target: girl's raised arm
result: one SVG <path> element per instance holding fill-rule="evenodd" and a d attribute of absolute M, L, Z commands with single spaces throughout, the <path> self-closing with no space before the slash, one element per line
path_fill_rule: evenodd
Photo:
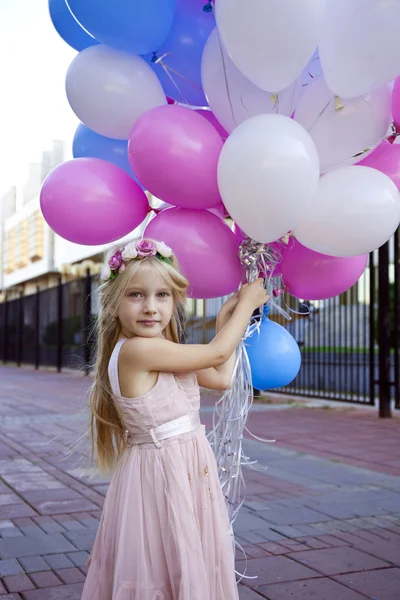
<path fill-rule="evenodd" d="M 227 324 L 209 344 L 194 344 L 182 345 L 160 338 L 152 338 L 134 337 L 126 342 L 121 351 L 121 360 L 135 365 L 135 369 L 144 371 L 185 372 L 195 371 L 221 365 L 232 355 L 240 341 L 255 308 L 263 305 L 269 299 L 262 284 L 264 280 L 260 279 L 250 284 L 242 287 L 238 303 L 231 318 Z"/>

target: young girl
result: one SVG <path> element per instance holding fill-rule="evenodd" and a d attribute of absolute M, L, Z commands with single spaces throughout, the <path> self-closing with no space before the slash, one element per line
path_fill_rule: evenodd
<path fill-rule="evenodd" d="M 92 550 L 82 600 L 238 600 L 231 532 L 224 498 L 219 483 L 215 458 L 199 418 L 200 399 L 199 386 L 222 390 L 229 385 L 234 363 L 234 354 L 254 310 L 269 300 L 261 280 L 245 286 L 223 305 L 217 319 L 217 336 L 208 344 L 180 344 L 180 316 L 184 307 L 188 282 L 180 272 L 171 250 L 164 243 L 145 240 L 130 243 L 112 255 L 102 272 L 96 370 L 90 398 L 92 447 L 92 460 L 96 449 L 98 470 L 105 472 L 114 471 L 106 497 L 98 532 Z"/>

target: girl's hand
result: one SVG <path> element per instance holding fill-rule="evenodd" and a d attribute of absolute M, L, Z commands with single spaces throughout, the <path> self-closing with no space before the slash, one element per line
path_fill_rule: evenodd
<path fill-rule="evenodd" d="M 264 280 L 261 278 L 259 278 L 253 282 L 249 284 L 244 284 L 241 289 L 239 293 L 239 301 L 249 303 L 253 310 L 254 310 L 265 304 L 270 298 L 266 291 L 264 287 Z"/>

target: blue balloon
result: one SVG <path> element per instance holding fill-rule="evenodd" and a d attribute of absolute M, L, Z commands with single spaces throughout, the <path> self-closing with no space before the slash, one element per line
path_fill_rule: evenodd
<path fill-rule="evenodd" d="M 99 43 L 94 38 L 84 31 L 72 14 L 66 3 L 66 0 L 49 0 L 49 11 L 52 22 L 56 30 L 63 40 L 73 48 L 78 51 L 81 51 L 88 47 Z"/>
<path fill-rule="evenodd" d="M 166 40 L 157 50 L 155 55 L 148 55 L 144 57 L 152 67 L 155 73 L 161 82 L 166 95 L 181 103 L 186 103 L 197 106 L 208 106 L 202 87 L 201 74 L 201 60 L 205 44 L 211 32 L 215 26 L 215 20 L 213 12 L 207 12 L 203 10 L 204 3 L 200 0 L 193 1 L 183 0 L 177 0 L 177 9 L 171 29 Z M 167 72 L 161 63 L 153 62 L 164 55 L 162 61 L 167 69 Z"/>
<path fill-rule="evenodd" d="M 300 369 L 301 363 L 301 354 L 297 343 L 290 333 L 282 326 L 267 317 L 267 311 L 265 311 L 260 325 L 259 334 L 256 330 L 252 336 L 247 339 L 245 343 L 250 363 L 254 388 L 260 390 L 275 389 L 289 384 L 297 375 Z"/>
<path fill-rule="evenodd" d="M 157 50 L 166 39 L 172 24 L 175 11 L 175 0 L 66 0 L 69 8 L 79 23 L 99 41 L 116 49 L 136 54 L 146 54 Z"/>
<path fill-rule="evenodd" d="M 102 159 L 114 164 L 122 169 L 136 181 L 140 185 L 131 168 L 128 157 L 128 141 L 113 139 L 100 135 L 96 133 L 81 123 L 77 129 L 73 141 L 73 158 L 88 157 Z"/>

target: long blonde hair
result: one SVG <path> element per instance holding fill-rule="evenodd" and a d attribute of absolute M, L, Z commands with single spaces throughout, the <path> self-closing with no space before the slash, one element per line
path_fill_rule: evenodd
<path fill-rule="evenodd" d="M 97 353 L 94 368 L 94 380 L 90 390 L 89 405 L 90 412 L 89 429 L 91 440 L 91 456 L 89 466 L 94 465 L 94 471 L 106 474 L 112 472 L 126 447 L 126 438 L 124 426 L 114 400 L 108 375 L 108 365 L 113 349 L 121 334 L 121 328 L 118 319 L 113 317 L 117 312 L 120 302 L 126 291 L 132 276 L 144 269 L 153 269 L 165 282 L 172 292 L 174 301 L 174 312 L 170 322 L 164 331 L 166 339 L 180 344 L 183 332 L 186 296 L 186 292 L 189 282 L 179 271 L 179 266 L 176 258 L 171 256 L 171 265 L 155 257 L 148 257 L 141 260 L 133 260 L 125 264 L 126 268 L 123 272 L 119 272 L 115 278 L 102 284 L 99 289 L 99 311 L 96 325 Z M 106 262 L 116 249 L 106 254 Z"/>

